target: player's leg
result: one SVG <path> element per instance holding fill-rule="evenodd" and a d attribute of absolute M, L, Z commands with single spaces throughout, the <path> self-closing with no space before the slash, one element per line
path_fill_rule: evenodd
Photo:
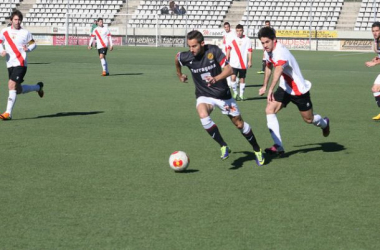
<path fill-rule="evenodd" d="M 238 85 L 236 79 L 237 81 L 236 73 L 237 75 L 237 70 L 233 68 L 233 72 L 234 72 L 232 76 L 231 74 L 232 88 L 232 95 L 235 100 L 237 97 L 238 89 L 237 91 Z"/>
<path fill-rule="evenodd" d="M 380 76 L 379 74 L 375 81 L 374 85 L 372 87 L 372 92 L 374 96 L 376 102 L 379 108 L 380 106 Z M 379 115 L 373 117 L 372 119 L 375 120 L 380 120 L 380 114 L 377 114 Z"/>
<path fill-rule="evenodd" d="M 240 84 L 239 89 L 240 91 L 239 96 L 241 100 L 242 101 L 246 100 L 244 98 L 244 93 L 246 84 L 245 82 L 246 74 L 247 70 L 240 69 L 239 72 L 239 78 Z"/>
<path fill-rule="evenodd" d="M 99 56 L 101 62 L 102 68 L 103 69 L 102 76 L 106 76 L 109 75 L 108 66 L 108 64 L 106 60 L 107 49 L 103 48 L 98 50 Z"/>
<path fill-rule="evenodd" d="M 285 105 L 282 102 L 278 101 L 275 101 L 268 103 L 266 108 L 267 126 L 274 142 L 274 146 L 265 149 L 265 152 L 269 154 L 275 154 L 281 156 L 284 154 L 284 150 L 283 143 L 281 138 L 279 122 L 276 114 L 281 110 L 283 106 L 286 106 L 287 102 Z"/>
<path fill-rule="evenodd" d="M 210 136 L 220 145 L 222 153 L 221 155 L 221 159 L 223 160 L 228 158 L 229 154 L 229 149 L 226 142 L 223 139 L 216 124 L 213 122 L 210 116 L 214 107 L 210 98 L 203 97 L 199 97 L 197 100 L 197 107 L 196 107 L 201 123 L 203 127 Z"/>

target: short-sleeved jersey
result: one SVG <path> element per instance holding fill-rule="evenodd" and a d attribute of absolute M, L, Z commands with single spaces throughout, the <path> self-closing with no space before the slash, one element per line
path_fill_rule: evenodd
<path fill-rule="evenodd" d="M 112 46 L 112 39 L 111 34 L 108 28 L 104 26 L 103 27 L 97 26 L 92 33 L 91 38 L 89 45 L 90 47 L 91 45 L 93 40 L 96 36 L 97 48 L 97 49 L 106 48 L 109 46 Z"/>
<path fill-rule="evenodd" d="M 204 45 L 204 54 L 199 55 L 195 57 L 190 51 L 185 52 L 181 52 L 177 54 L 177 58 L 181 66 L 187 66 L 190 70 L 192 74 L 193 79 L 195 86 L 195 93 L 197 98 L 201 96 L 210 97 L 218 99 L 226 100 L 232 98 L 226 79 L 222 79 L 209 87 L 205 79 L 207 75 L 214 77 L 218 75 L 222 72 L 222 66 L 226 61 L 226 57 L 220 48 L 215 45 Z"/>
<path fill-rule="evenodd" d="M 298 96 L 307 93 L 311 87 L 311 83 L 303 78 L 303 77 L 298 64 L 295 58 L 285 46 L 277 42 L 274 49 L 271 53 L 265 52 L 265 59 L 269 67 L 271 64 L 275 67 L 281 66 L 283 69 L 282 77 L 281 75 L 280 80 L 279 86 L 285 90 L 289 94 Z"/>
<path fill-rule="evenodd" d="M 236 32 L 232 30 L 231 29 L 229 33 L 224 32 L 223 39 L 223 51 L 226 55 L 227 54 L 228 46 L 232 40 L 232 39 L 236 37 Z"/>
<path fill-rule="evenodd" d="M 229 43 L 228 48 L 230 51 L 230 66 L 234 68 L 241 69 L 247 69 L 248 57 L 248 53 L 252 53 L 252 45 L 251 40 L 246 36 L 241 37 L 243 38 L 236 37 Z"/>
<path fill-rule="evenodd" d="M 31 33 L 25 29 L 21 28 L 19 29 L 15 29 L 11 26 L 3 29 L 0 33 L 0 46 L 4 45 L 7 55 L 7 68 L 21 66 L 27 66 L 27 53 L 24 51 L 23 46 L 29 46 L 33 40 L 33 37 Z"/>

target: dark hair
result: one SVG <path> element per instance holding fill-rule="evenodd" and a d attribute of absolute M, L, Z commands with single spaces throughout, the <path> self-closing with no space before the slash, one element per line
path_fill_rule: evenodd
<path fill-rule="evenodd" d="M 269 23 L 270 25 L 270 21 L 269 20 L 265 20 L 264 24 L 265 23 Z"/>
<path fill-rule="evenodd" d="M 380 22 L 375 22 L 372 24 L 372 28 L 376 27 L 380 28 Z"/>
<path fill-rule="evenodd" d="M 270 38 L 268 39 L 273 40 L 277 37 L 276 36 L 274 29 L 269 27 L 264 27 L 259 30 L 258 35 L 259 39 L 261 39 L 263 37 Z"/>
<path fill-rule="evenodd" d="M 235 26 L 237 27 L 234 29 L 243 29 L 244 31 L 244 29 L 243 25 L 239 24 Z"/>
<path fill-rule="evenodd" d="M 103 21 L 103 18 L 98 18 L 97 21 L 100 22 L 98 21 Z"/>
<path fill-rule="evenodd" d="M 230 26 L 230 23 L 229 22 L 225 22 L 223 26 L 227 25 Z"/>
<path fill-rule="evenodd" d="M 23 13 L 22 15 L 21 11 L 17 10 L 15 10 L 11 13 L 10 20 L 13 20 L 14 16 L 18 16 L 21 22 L 22 22 L 23 18 Z"/>
<path fill-rule="evenodd" d="M 196 39 L 198 43 L 200 43 L 204 41 L 204 37 L 203 37 L 202 33 L 196 30 L 194 30 L 190 32 L 187 35 L 187 40 L 189 40 Z"/>

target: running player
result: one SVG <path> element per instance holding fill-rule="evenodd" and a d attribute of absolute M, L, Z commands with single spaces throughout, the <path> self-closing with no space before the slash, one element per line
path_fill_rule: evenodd
<path fill-rule="evenodd" d="M 236 37 L 232 40 L 228 46 L 227 58 L 230 58 L 230 64 L 233 70 L 233 74 L 231 77 L 233 93 L 233 97 L 237 100 L 239 99 L 244 101 L 245 80 L 248 67 L 249 69 L 252 65 L 252 42 L 248 37 L 244 35 L 244 27 L 240 24 L 236 26 Z M 237 88 L 240 81 L 239 92 L 239 96 L 237 93 Z M 238 81 L 237 76 L 239 79 Z"/>
<path fill-rule="evenodd" d="M 372 67 L 376 65 L 380 64 L 380 22 L 376 22 L 372 24 L 372 33 L 374 38 L 373 47 L 374 50 L 378 55 L 370 61 L 369 61 L 365 63 L 367 67 Z M 380 107 L 380 74 L 379 74 L 376 79 L 373 86 L 372 87 L 372 91 L 375 98 L 376 104 L 377 102 L 378 107 Z M 377 115 L 372 118 L 374 120 L 380 120 L 380 114 Z"/>
<path fill-rule="evenodd" d="M 327 137 L 330 132 L 329 120 L 327 117 L 323 118 L 319 115 L 313 113 L 313 108 L 309 92 L 311 87 L 311 83 L 303 78 L 296 60 L 287 48 L 283 45 L 277 42 L 274 29 L 268 27 L 263 27 L 259 32 L 258 36 L 262 44 L 265 51 L 266 65 L 263 87 L 259 91 L 259 95 L 264 95 L 271 75 L 272 75 L 272 81 L 269 87 L 267 98 L 267 105 L 266 109 L 267 123 L 270 133 L 275 144 L 271 147 L 264 150 L 268 153 L 282 155 L 284 154 L 284 149 L 280 133 L 279 123 L 276 114 L 290 102 L 294 103 L 298 108 L 303 119 L 306 123 L 313 124 L 322 129 L 323 136 Z M 274 89 L 279 80 L 279 86 L 274 93 Z"/>
<path fill-rule="evenodd" d="M 187 34 L 187 42 L 190 50 L 186 52 L 179 52 L 175 59 L 176 72 L 181 82 L 187 82 L 187 76 L 182 73 L 182 66 L 187 66 L 191 71 L 193 79 L 195 85 L 197 102 L 196 107 L 202 125 L 209 134 L 221 147 L 221 159 L 224 160 L 229 157 L 230 150 L 227 144 L 223 139 L 216 124 L 212 120 L 210 116 L 215 106 L 219 108 L 223 114 L 226 114 L 252 146 L 256 157 L 256 163 L 260 166 L 264 164 L 264 157 L 249 124 L 242 119 L 239 109 L 235 101 L 231 96 L 230 90 L 225 79 L 227 77 L 232 74 L 232 70 L 228 63 L 224 54 L 216 45 L 205 45 L 204 38 L 202 34 L 198 31 L 192 31 Z M 226 63 L 223 70 L 220 66 Z"/>
<path fill-rule="evenodd" d="M 232 39 L 236 37 L 236 35 L 235 31 L 231 30 L 229 22 L 225 22 L 224 25 L 223 45 L 223 51 L 227 56 L 228 49 L 228 45 Z M 231 75 L 226 78 L 229 87 L 232 87 Z M 228 56 L 227 59 L 228 60 L 229 60 Z"/>
<path fill-rule="evenodd" d="M 1 120 L 12 120 L 12 111 L 17 99 L 17 95 L 36 91 L 41 98 L 44 96 L 43 85 L 42 81 L 34 85 L 21 85 L 24 80 L 24 77 L 27 71 L 27 53 L 35 49 L 36 48 L 36 44 L 31 33 L 20 26 L 23 19 L 23 14 L 18 10 L 16 10 L 11 13 L 10 22 L 11 20 L 11 26 L 3 29 L 0 33 L 0 54 L 2 57 L 6 57 L 9 79 L 8 83 L 9 93 L 6 111 L 0 115 Z M 4 44 L 5 50 L 3 47 Z"/>
<path fill-rule="evenodd" d="M 256 73 L 258 74 L 264 74 L 265 72 L 266 63 L 265 56 L 265 50 L 263 54 L 262 64 L 262 68 L 261 70 Z M 271 24 L 269 20 L 267 20 L 264 22 L 265 26 L 263 27 L 271 27 Z"/>
<path fill-rule="evenodd" d="M 92 33 L 88 48 L 89 50 L 92 48 L 91 46 L 94 39 L 96 36 L 97 46 L 98 52 L 101 63 L 103 69 L 102 76 L 109 76 L 108 65 L 106 58 L 108 48 L 109 46 L 111 52 L 113 49 L 112 39 L 111 34 L 107 27 L 104 26 L 102 18 L 98 18 L 98 27 L 96 27 Z"/>

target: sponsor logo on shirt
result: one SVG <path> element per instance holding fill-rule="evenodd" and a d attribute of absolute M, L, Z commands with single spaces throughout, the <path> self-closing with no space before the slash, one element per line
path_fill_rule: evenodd
<path fill-rule="evenodd" d="M 215 63 L 209 66 L 197 69 L 191 69 L 192 73 L 196 73 L 207 72 L 215 68 L 216 68 L 216 64 Z"/>

